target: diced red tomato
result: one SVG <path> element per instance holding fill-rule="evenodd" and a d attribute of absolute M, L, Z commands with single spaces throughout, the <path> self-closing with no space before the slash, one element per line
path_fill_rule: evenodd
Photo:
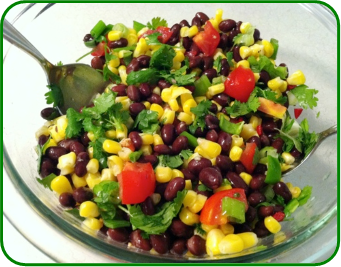
<path fill-rule="evenodd" d="M 105 49 L 106 43 L 104 42 L 102 42 L 98 44 L 93 50 L 91 54 L 93 56 L 98 56 L 98 57 L 106 55 L 105 54 Z"/>
<path fill-rule="evenodd" d="M 244 189 L 238 188 L 233 189 L 225 190 L 217 192 L 207 199 L 203 208 L 200 214 L 200 222 L 204 224 L 211 225 L 222 225 L 228 222 L 227 216 L 222 214 L 222 200 L 224 197 L 228 197 L 236 199 L 244 203 L 245 205 L 245 212 L 247 211 L 248 207 L 247 199 L 245 193 Z"/>
<path fill-rule="evenodd" d="M 126 139 L 122 139 L 122 141 L 120 143 L 122 147 L 124 147 L 128 148 L 132 151 L 134 152 L 135 151 L 135 147 L 132 142 L 130 138 L 124 138 Z"/>
<path fill-rule="evenodd" d="M 138 37 L 140 38 L 144 38 L 151 34 L 156 33 L 154 32 L 158 32 L 162 35 L 158 36 L 158 40 L 163 43 L 167 43 L 167 42 L 171 37 L 173 32 L 169 30 L 171 29 L 170 28 L 162 26 L 158 26 L 156 30 L 148 30 L 140 36 Z"/>
<path fill-rule="evenodd" d="M 255 80 L 253 72 L 249 69 L 239 66 L 229 74 L 224 84 L 225 86 L 225 93 L 231 97 L 232 97 L 241 102 L 246 102 L 250 96 L 250 95 L 254 89 L 255 85 Z"/>
<path fill-rule="evenodd" d="M 256 165 L 253 164 L 253 160 L 256 152 L 257 145 L 254 143 L 246 143 L 245 149 L 242 154 L 240 160 L 240 161 L 249 173 L 251 174 L 256 166 Z"/>
<path fill-rule="evenodd" d="M 294 115 L 297 120 L 298 118 L 301 114 L 303 110 L 303 108 L 295 108 L 294 111 Z"/>
<path fill-rule="evenodd" d="M 204 54 L 206 56 L 212 56 L 214 53 L 219 44 L 220 40 L 220 35 L 218 31 L 213 27 L 210 21 L 207 21 L 204 27 L 204 31 L 199 32 L 199 33 L 192 38 L 194 42 L 200 49 Z"/>
<path fill-rule="evenodd" d="M 285 217 L 285 213 L 280 211 L 278 212 L 276 212 L 273 216 L 273 218 L 277 220 L 279 222 L 283 221 L 283 220 Z"/>
<path fill-rule="evenodd" d="M 120 197 L 123 204 L 135 204 L 143 202 L 146 198 L 154 193 L 156 183 L 155 180 L 155 176 L 152 165 L 149 163 L 135 163 L 127 162 L 124 167 L 123 171 L 117 176 L 119 184 L 120 190 Z"/>
<path fill-rule="evenodd" d="M 258 135 L 262 135 L 262 126 L 260 125 L 259 124 L 256 128 L 257 133 Z"/>
<path fill-rule="evenodd" d="M 296 87 L 298 86 L 295 85 L 287 85 L 287 90 L 291 90 L 295 88 Z"/>

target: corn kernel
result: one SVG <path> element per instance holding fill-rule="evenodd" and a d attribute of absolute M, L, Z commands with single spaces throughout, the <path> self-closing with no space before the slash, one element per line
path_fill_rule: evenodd
<path fill-rule="evenodd" d="M 184 207 L 183 207 L 180 212 L 179 215 L 180 220 L 185 224 L 190 226 L 200 222 L 200 218 L 198 214 L 192 213 L 188 208 Z"/>
<path fill-rule="evenodd" d="M 90 173 L 94 174 L 98 172 L 99 168 L 99 161 L 97 159 L 93 158 L 94 159 L 90 159 L 90 160 L 86 166 L 87 171 Z"/>
<path fill-rule="evenodd" d="M 252 115 L 249 121 L 250 124 L 252 124 L 252 126 L 256 131 L 257 126 L 261 125 L 262 121 L 262 119 L 256 116 Z"/>
<path fill-rule="evenodd" d="M 84 177 L 81 177 L 77 176 L 74 172 L 74 175 L 73 173 L 71 177 L 72 181 L 72 182 L 75 188 L 83 187 L 87 185 L 86 181 Z"/>
<path fill-rule="evenodd" d="M 213 190 L 214 193 L 220 192 L 220 191 L 232 189 L 232 186 L 228 184 L 227 185 L 223 185 Z"/>
<path fill-rule="evenodd" d="M 240 32 L 243 34 L 247 33 L 250 28 L 252 25 L 248 22 L 243 22 L 242 24 L 241 22 L 240 28 Z"/>
<path fill-rule="evenodd" d="M 147 110 L 150 110 L 151 104 L 151 103 L 147 101 L 144 101 L 142 102 Z"/>
<path fill-rule="evenodd" d="M 62 175 L 55 177 L 51 182 L 51 189 L 57 193 L 57 194 L 61 194 L 65 192 L 72 193 L 73 191 L 71 185 L 69 181 L 64 175 Z"/>
<path fill-rule="evenodd" d="M 250 67 L 250 65 L 249 61 L 245 60 L 242 60 L 237 63 L 237 67 L 241 66 L 247 69 L 251 68 Z"/>
<path fill-rule="evenodd" d="M 101 175 L 101 181 L 106 181 L 104 180 L 111 181 L 116 181 L 115 177 L 112 170 L 108 168 L 104 168 L 103 170 L 102 168 Z"/>
<path fill-rule="evenodd" d="M 269 80 L 267 84 L 270 89 L 276 92 L 284 92 L 287 88 L 287 82 L 279 78 L 281 77 L 276 77 L 276 78 Z"/>
<path fill-rule="evenodd" d="M 234 226 L 231 224 L 230 223 L 226 223 L 226 224 L 219 225 L 219 227 L 224 234 L 224 235 L 233 234 L 234 232 Z"/>
<path fill-rule="evenodd" d="M 147 43 L 145 39 L 146 38 L 140 38 L 137 44 L 133 54 L 133 57 L 138 57 L 145 54 L 149 48 Z"/>
<path fill-rule="evenodd" d="M 222 9 L 218 9 L 216 10 L 215 19 L 218 24 L 223 20 L 222 18 L 223 14 L 223 10 Z"/>
<path fill-rule="evenodd" d="M 257 83 L 260 78 L 260 74 L 258 73 L 253 73 L 254 75 L 255 82 Z"/>
<path fill-rule="evenodd" d="M 211 256 L 217 255 L 220 254 L 219 245 L 219 244 L 223 239 L 225 236 L 223 232 L 219 229 L 215 228 L 217 229 L 213 229 L 207 233 L 206 242 L 206 253 Z"/>
<path fill-rule="evenodd" d="M 112 171 L 114 176 L 116 176 L 122 172 L 124 163 L 122 159 L 119 157 L 115 155 L 108 157 L 107 162 L 108 166 Z"/>
<path fill-rule="evenodd" d="M 110 70 L 116 68 L 120 65 L 120 60 L 117 56 L 116 58 L 110 60 L 108 64 L 108 67 Z"/>
<path fill-rule="evenodd" d="M 127 78 L 126 67 L 122 65 L 120 66 L 119 66 L 118 70 L 120 78 L 121 78 L 121 83 L 125 84 L 126 85 L 127 85 L 126 80 Z"/>
<path fill-rule="evenodd" d="M 121 125 L 122 129 L 118 129 L 117 127 L 116 132 L 116 139 L 121 140 L 127 138 L 128 134 L 128 130 L 126 126 L 127 125 L 122 124 L 124 125 Z"/>
<path fill-rule="evenodd" d="M 141 133 L 140 136 L 142 140 L 142 145 L 149 145 L 153 144 L 154 140 L 154 139 L 153 135 L 144 133 Z"/>
<path fill-rule="evenodd" d="M 264 47 L 264 55 L 269 58 L 273 55 L 274 51 L 274 47 L 273 46 L 270 42 L 266 40 L 262 40 L 262 43 Z"/>
<path fill-rule="evenodd" d="M 116 154 L 122 149 L 121 145 L 117 142 L 112 140 L 106 139 L 103 143 L 103 150 L 108 153 L 112 154 Z"/>
<path fill-rule="evenodd" d="M 215 229 L 219 228 L 218 227 L 218 225 L 213 225 L 201 224 L 201 228 L 207 233 L 212 230 Z"/>
<path fill-rule="evenodd" d="M 81 204 L 79 208 L 79 214 L 81 217 L 90 218 L 88 217 L 94 218 L 99 216 L 100 215 L 98 207 L 95 202 L 90 201 L 86 201 L 82 203 Z"/>
<path fill-rule="evenodd" d="M 244 59 L 252 55 L 252 49 L 251 49 L 247 46 L 241 46 L 239 50 L 239 53 L 242 59 Z"/>
<path fill-rule="evenodd" d="M 164 123 L 165 124 L 172 124 L 174 122 L 175 116 L 175 111 L 169 109 L 165 109 L 163 114 L 159 120 L 160 121 Z"/>
<path fill-rule="evenodd" d="M 200 147 L 205 151 L 203 152 L 207 153 L 210 158 L 214 158 L 221 154 L 221 146 L 217 143 L 201 138 L 198 138 L 197 140 L 199 147 Z"/>
<path fill-rule="evenodd" d="M 178 62 L 182 62 L 185 58 L 184 53 L 181 51 L 176 51 L 176 54 L 174 58 L 173 57 L 173 62 L 174 60 Z"/>
<path fill-rule="evenodd" d="M 243 140 L 247 140 L 253 136 L 257 136 L 258 138 L 258 134 L 256 130 L 254 129 L 252 124 L 244 124 L 242 127 L 242 132 L 241 130 L 240 136 L 241 136 Z"/>
<path fill-rule="evenodd" d="M 188 206 L 188 208 L 189 210 L 194 213 L 198 213 L 203 207 L 207 199 L 207 197 L 203 195 L 199 194 L 197 194 L 195 202 L 192 205 Z"/>
<path fill-rule="evenodd" d="M 121 147 L 123 148 L 118 152 L 118 156 L 124 161 L 128 161 L 130 160 L 129 156 L 133 151 L 129 148 L 125 147 Z"/>
<path fill-rule="evenodd" d="M 212 96 L 214 96 L 223 92 L 224 92 L 225 88 L 224 84 L 222 83 L 218 83 L 220 84 L 213 85 L 208 88 L 208 93 Z"/>
<path fill-rule="evenodd" d="M 281 156 L 286 164 L 290 164 L 289 165 L 294 163 L 295 162 L 295 158 L 289 153 L 287 152 L 283 152 L 281 155 Z"/>
<path fill-rule="evenodd" d="M 219 244 L 219 249 L 222 254 L 230 254 L 240 252 L 244 249 L 244 243 L 242 239 L 242 238 L 235 234 L 229 234 L 224 237 Z"/>
<path fill-rule="evenodd" d="M 108 33 L 108 37 L 109 41 L 114 41 L 119 40 L 122 36 L 123 33 L 120 31 L 111 31 Z"/>
<path fill-rule="evenodd" d="M 41 135 L 49 136 L 50 134 L 48 127 L 44 126 L 41 127 L 41 128 L 36 131 L 35 136 L 36 140 L 38 140 Z"/>
<path fill-rule="evenodd" d="M 267 229 L 272 233 L 274 234 L 280 231 L 281 229 L 281 225 L 275 218 L 271 216 L 267 216 L 264 220 L 264 224 Z"/>
<path fill-rule="evenodd" d="M 95 185 L 99 184 L 101 181 L 101 177 L 99 172 L 98 172 L 94 174 L 90 173 L 88 173 L 85 175 L 85 179 L 90 189 L 93 189 Z"/>
<path fill-rule="evenodd" d="M 287 238 L 285 233 L 281 231 L 275 234 L 274 235 L 274 240 L 273 244 L 278 244 L 286 240 L 286 238 Z"/>
<path fill-rule="evenodd" d="M 197 146 L 194 150 L 194 152 L 205 158 L 210 159 L 210 157 L 208 153 L 202 148 L 199 146 Z"/>
<path fill-rule="evenodd" d="M 164 144 L 164 143 L 160 135 L 158 134 L 153 134 L 153 140 L 154 138 L 153 143 L 154 146 Z"/>
<path fill-rule="evenodd" d="M 172 169 L 168 167 L 157 166 L 155 169 L 155 175 L 156 181 L 160 183 L 164 183 L 169 182 L 172 178 Z"/>
<path fill-rule="evenodd" d="M 58 158 L 58 163 L 57 168 L 61 170 L 60 174 L 63 175 L 69 174 L 73 172 L 74 170 L 75 165 L 76 161 L 76 155 L 74 152 L 70 152 L 70 153 L 63 155 L 62 156 Z"/>
<path fill-rule="evenodd" d="M 194 36 L 198 33 L 198 27 L 196 25 L 192 25 L 194 26 L 188 27 L 186 26 L 181 28 L 180 31 L 180 36 L 183 37 L 190 37 L 190 38 Z"/>
<path fill-rule="evenodd" d="M 291 195 L 292 193 L 292 198 L 298 198 L 301 193 L 301 189 L 300 188 L 296 186 L 297 187 L 292 187 L 294 188 L 290 189 Z"/>
<path fill-rule="evenodd" d="M 184 175 L 180 170 L 176 169 L 172 169 L 172 179 L 179 177 L 184 178 Z"/>
<path fill-rule="evenodd" d="M 244 146 L 244 142 L 243 138 L 238 135 L 232 135 L 231 138 L 232 138 L 231 147 L 237 146 L 238 147 L 242 147 Z"/>
<path fill-rule="evenodd" d="M 188 190 L 192 190 L 192 181 L 190 180 L 185 180 L 185 189 Z"/>
<path fill-rule="evenodd" d="M 189 100 L 185 101 L 182 107 L 184 112 L 189 114 L 193 114 L 192 113 L 190 109 L 197 106 L 197 104 L 195 100 L 193 99 L 187 99 Z"/>
<path fill-rule="evenodd" d="M 258 239 L 256 234 L 252 232 L 246 232 L 237 234 L 243 241 L 244 245 L 244 249 L 245 249 L 256 246 L 258 242 Z"/>
<path fill-rule="evenodd" d="M 98 219 L 89 217 L 90 218 L 87 218 L 81 223 L 85 226 L 93 230 L 100 230 L 103 226 L 103 221 Z"/>
<path fill-rule="evenodd" d="M 195 202 L 197 197 L 197 193 L 196 192 L 192 190 L 188 190 L 186 195 L 183 201 L 183 203 L 184 207 L 188 207 L 194 205 Z"/>
<path fill-rule="evenodd" d="M 93 149 L 94 151 L 93 147 L 89 147 L 87 150 L 89 155 L 89 158 L 92 159 L 93 157 Z"/>
<path fill-rule="evenodd" d="M 241 172 L 239 175 L 244 181 L 247 185 L 249 185 L 252 178 L 253 177 L 249 174 L 245 172 Z"/>
<path fill-rule="evenodd" d="M 87 133 L 87 135 L 90 141 L 94 141 L 95 140 L 95 136 L 93 132 L 91 132 L 91 131 Z"/>
<path fill-rule="evenodd" d="M 180 121 L 187 123 L 185 124 L 187 125 L 191 125 L 189 124 L 193 123 L 194 119 L 193 116 L 195 115 L 191 114 L 193 115 L 188 114 L 190 113 L 180 112 L 178 115 L 177 119 Z"/>
<path fill-rule="evenodd" d="M 299 70 L 290 75 L 287 79 L 288 84 L 293 85 L 299 85 L 304 84 L 306 80 L 305 76 L 301 70 Z"/>
<path fill-rule="evenodd" d="M 158 117 L 156 118 L 160 119 L 162 116 L 164 112 L 163 108 L 159 105 L 154 103 L 152 105 L 151 103 L 150 110 L 153 111 L 154 111 L 158 113 Z"/>
<path fill-rule="evenodd" d="M 235 162 L 239 161 L 241 156 L 243 152 L 242 148 L 238 147 L 239 146 L 234 146 L 230 151 L 229 156 L 232 161 Z"/>
<path fill-rule="evenodd" d="M 47 148 L 57 146 L 57 144 L 55 140 L 51 138 L 50 138 L 44 146 L 45 146 L 42 152 L 43 152 L 44 155 L 45 153 L 47 149 Z"/>
<path fill-rule="evenodd" d="M 171 99 L 168 103 L 170 107 L 173 111 L 178 111 L 180 107 L 179 106 L 179 105 L 176 99 Z"/>
<path fill-rule="evenodd" d="M 151 145 L 142 145 L 140 150 L 141 150 L 143 155 L 151 155 L 153 152 Z"/>
<path fill-rule="evenodd" d="M 115 139 L 116 137 L 116 130 L 109 130 L 105 132 L 105 134 L 106 138 L 111 139 Z"/>

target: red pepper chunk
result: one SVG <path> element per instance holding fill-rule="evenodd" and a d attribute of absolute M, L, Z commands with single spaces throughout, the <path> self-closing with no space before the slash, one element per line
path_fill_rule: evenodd
<path fill-rule="evenodd" d="M 285 217 L 285 213 L 280 211 L 278 212 L 276 212 L 273 216 L 274 220 L 275 219 L 279 222 L 283 221 Z"/>
<path fill-rule="evenodd" d="M 207 21 L 204 27 L 204 31 L 199 32 L 199 33 L 192 38 L 194 42 L 200 49 L 204 54 L 206 56 L 213 56 L 214 53 L 219 44 L 220 40 L 220 35 L 218 31 L 213 27 L 210 21 Z"/>
<path fill-rule="evenodd" d="M 294 112 L 295 119 L 299 119 L 298 118 L 301 114 L 303 110 L 303 108 L 296 108 L 295 107 Z"/>
<path fill-rule="evenodd" d="M 158 36 L 158 40 L 162 43 L 166 44 L 171 37 L 173 33 L 170 29 L 170 28 L 162 26 L 158 26 L 156 30 L 148 30 L 140 36 L 138 37 L 140 38 L 144 38 L 156 32 L 160 33 L 162 35 Z"/>
<path fill-rule="evenodd" d="M 248 173 L 252 173 L 256 166 L 256 165 L 253 164 L 254 157 L 256 152 L 257 146 L 255 143 L 246 143 L 246 147 L 241 156 L 240 161 L 246 169 Z"/>

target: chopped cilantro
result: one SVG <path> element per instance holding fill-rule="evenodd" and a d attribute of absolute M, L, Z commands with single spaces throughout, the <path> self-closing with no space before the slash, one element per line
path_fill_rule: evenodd
<path fill-rule="evenodd" d="M 314 89 L 308 89 L 308 86 L 304 85 L 300 85 L 289 91 L 297 98 L 299 104 L 302 108 L 307 109 L 309 108 L 312 109 L 317 106 L 317 104 L 318 98 L 315 96 L 318 92 L 318 90 Z"/>
<path fill-rule="evenodd" d="M 286 103 L 287 99 L 287 97 L 283 96 L 282 95 L 278 97 L 278 94 L 275 92 L 268 89 L 266 89 L 264 90 L 258 87 L 256 87 L 256 96 L 258 97 L 262 97 L 266 99 L 270 100 L 276 103 L 283 105 Z"/>
<path fill-rule="evenodd" d="M 310 152 L 314 147 L 317 141 L 318 141 L 319 135 L 314 132 L 309 133 L 309 125 L 307 119 L 304 119 L 301 123 L 300 125 L 301 127 L 299 131 L 299 136 L 298 138 L 301 142 L 303 147 L 303 151 L 305 156 L 310 153 Z"/>
<path fill-rule="evenodd" d="M 147 26 L 139 22 L 135 21 L 133 21 L 133 27 L 136 32 L 138 32 L 144 28 L 147 27 Z"/>
<path fill-rule="evenodd" d="M 260 56 L 258 61 L 254 56 L 250 56 L 247 60 L 249 61 L 251 69 L 253 72 L 258 73 L 262 70 L 265 70 L 269 74 L 272 79 L 278 77 L 279 77 L 284 80 L 285 80 L 288 73 L 287 74 L 287 69 L 288 68 L 279 66 L 277 67 L 274 66 L 270 59 L 265 56 Z"/>
<path fill-rule="evenodd" d="M 158 77 L 158 72 L 156 69 L 152 68 L 149 68 L 145 69 L 137 71 L 132 71 L 128 74 L 127 79 L 126 81 L 128 85 L 130 85 L 142 83 L 150 83 L 152 84 L 157 82 L 159 78 Z"/>
<path fill-rule="evenodd" d="M 159 165 L 162 166 L 171 167 L 169 168 L 175 169 L 179 167 L 183 164 L 183 160 L 181 159 L 180 155 L 171 156 L 169 155 L 161 155 L 159 156 L 158 157 L 159 161 Z"/>
<path fill-rule="evenodd" d="M 138 115 L 135 120 L 134 126 L 132 127 L 136 128 L 145 133 L 149 133 L 152 134 L 156 132 L 156 131 L 159 127 L 158 114 L 156 111 L 146 110 L 142 110 Z"/>
<path fill-rule="evenodd" d="M 164 72 L 166 71 L 160 72 L 160 76 L 172 84 L 175 84 L 179 86 L 189 85 L 194 83 L 196 74 L 194 73 L 186 74 L 187 66 L 184 66 L 179 69 L 171 72 L 169 73 Z"/>
<path fill-rule="evenodd" d="M 57 85 L 52 84 L 47 86 L 50 90 L 50 91 L 45 94 L 46 99 L 46 103 L 49 104 L 53 104 L 53 107 L 62 106 L 63 106 L 64 103 L 62 91 L 61 90 Z"/>
<path fill-rule="evenodd" d="M 103 149 L 103 142 L 107 139 L 103 137 L 97 139 L 96 140 L 89 143 L 90 146 L 93 147 L 93 158 L 97 159 L 99 161 L 100 169 L 107 168 L 107 159 L 108 155 Z"/>
<path fill-rule="evenodd" d="M 63 211 L 70 214 L 73 216 L 77 219 L 83 221 L 85 220 L 85 218 L 80 216 L 79 211 L 79 209 L 75 208 L 71 209 L 65 210 Z"/>
<path fill-rule="evenodd" d="M 162 45 L 158 50 L 154 52 L 150 60 L 150 67 L 155 68 L 161 70 L 169 70 L 172 68 L 173 64 L 173 58 L 174 58 L 176 54 L 173 48 L 166 46 L 167 45 Z"/>
<path fill-rule="evenodd" d="M 180 152 L 180 156 L 184 159 L 189 159 L 193 154 L 193 152 L 191 150 L 187 149 L 188 150 L 183 150 Z"/>
<path fill-rule="evenodd" d="M 223 56 L 219 56 L 214 60 L 213 64 L 213 68 L 214 66 L 218 74 L 219 73 L 220 73 L 222 65 L 221 63 L 222 57 Z"/>
<path fill-rule="evenodd" d="M 147 27 L 150 29 L 154 30 L 158 29 L 156 28 L 160 26 L 168 27 L 168 24 L 166 20 L 159 17 L 156 17 L 152 19 L 150 23 L 149 21 L 147 24 Z"/>
<path fill-rule="evenodd" d="M 51 174 L 41 179 L 42 178 L 36 178 L 38 182 L 44 186 L 45 188 L 49 188 L 52 192 L 51 184 L 52 180 L 56 177 L 58 177 L 55 174 L 51 173 Z"/>
<path fill-rule="evenodd" d="M 212 104 L 211 101 L 207 100 L 204 101 L 200 102 L 197 106 L 190 109 L 191 112 L 195 115 L 195 119 L 194 121 L 189 127 L 190 132 L 193 134 L 195 133 L 196 129 L 200 127 L 202 131 L 204 129 L 206 125 L 205 120 L 205 116 L 212 113 L 209 110 Z"/>
<path fill-rule="evenodd" d="M 82 120 L 84 119 L 84 115 L 83 114 L 76 111 L 72 108 L 70 108 L 67 110 L 67 114 L 68 124 L 65 133 L 66 134 L 66 138 L 71 138 L 75 136 L 79 136 L 80 132 L 81 134 L 82 126 Z"/>
<path fill-rule="evenodd" d="M 153 32 L 155 33 L 150 34 L 145 37 L 146 41 L 147 44 L 150 45 L 161 45 L 163 44 L 159 41 L 158 37 L 162 35 L 162 34 L 158 32 Z"/>
<path fill-rule="evenodd" d="M 256 112 L 258 108 L 260 105 L 258 98 L 256 96 L 257 90 L 254 90 L 250 95 L 250 96 L 247 102 L 243 103 L 237 100 L 235 100 L 233 105 L 229 107 L 226 108 L 227 114 L 231 116 L 237 117 L 245 115 L 251 112 Z"/>

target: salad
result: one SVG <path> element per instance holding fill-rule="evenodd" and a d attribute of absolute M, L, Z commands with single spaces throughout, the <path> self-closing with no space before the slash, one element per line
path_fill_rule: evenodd
<path fill-rule="evenodd" d="M 102 232 L 115 241 L 126 243 L 128 247 L 159 253 L 192 256 L 211 256 L 237 253 L 258 245 L 262 237 L 280 234 L 282 221 L 289 220 L 292 213 L 307 202 L 313 189 L 308 185 L 302 189 L 282 179 L 282 172 L 294 167 L 295 161 L 310 152 L 319 136 L 310 130 L 307 120 L 295 121 L 307 110 L 317 106 L 317 91 L 305 85 L 306 78 L 300 69 L 289 74 L 287 64 L 275 62 L 279 47 L 277 39 L 261 39 L 260 31 L 250 23 L 223 18 L 223 11 L 219 8 L 212 19 L 202 12 L 197 12 L 191 22 L 184 20 L 169 27 L 166 20 L 158 17 L 145 24 L 134 20 L 132 29 L 123 23 L 107 24 L 100 20 L 84 38 L 83 42 L 91 51 L 91 66 L 101 72 L 109 84 L 103 93 L 98 95 L 90 105 L 79 110 L 69 109 L 61 116 L 56 108 L 62 99 L 56 86 L 51 84 L 45 99 L 54 106 L 43 109 L 40 115 L 48 121 L 36 132 L 37 142 L 39 183 L 55 192 L 65 210 L 80 219 L 85 227 Z"/>

